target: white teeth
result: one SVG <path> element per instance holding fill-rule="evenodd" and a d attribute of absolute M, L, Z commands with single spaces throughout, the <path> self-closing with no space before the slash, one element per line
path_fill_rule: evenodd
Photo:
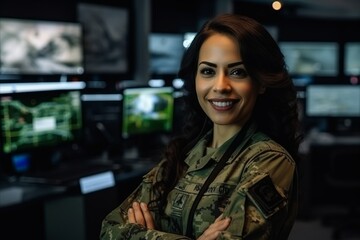
<path fill-rule="evenodd" d="M 221 107 L 226 107 L 232 105 L 232 102 L 231 101 L 227 102 L 222 102 L 224 101 L 220 102 L 216 102 L 215 101 L 211 102 L 216 106 Z"/>

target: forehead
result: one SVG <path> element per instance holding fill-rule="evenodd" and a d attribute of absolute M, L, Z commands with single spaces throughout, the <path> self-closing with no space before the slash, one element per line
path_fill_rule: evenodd
<path fill-rule="evenodd" d="M 229 36 L 222 34 L 214 34 L 205 40 L 203 44 L 200 49 L 199 56 L 199 61 L 205 60 L 215 62 L 225 59 L 228 61 L 237 61 L 241 60 L 240 52 L 238 42 Z"/>

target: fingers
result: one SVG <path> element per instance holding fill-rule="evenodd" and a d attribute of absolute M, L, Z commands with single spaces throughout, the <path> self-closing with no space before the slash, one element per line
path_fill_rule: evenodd
<path fill-rule="evenodd" d="M 223 214 L 220 214 L 219 217 L 216 218 L 214 222 L 215 222 L 215 223 L 220 221 L 223 220 Z"/>
<path fill-rule="evenodd" d="M 129 208 L 128 211 L 128 219 L 130 223 L 135 223 L 140 224 L 144 226 L 149 229 L 155 229 L 155 226 L 153 218 L 150 212 L 146 203 L 143 203 L 135 202 L 132 204 L 132 208 Z"/>
<path fill-rule="evenodd" d="M 214 240 L 220 235 L 222 231 L 226 230 L 230 224 L 231 220 L 229 217 L 223 218 L 223 216 L 221 214 L 214 222 L 214 223 L 209 226 L 204 232 L 197 240 Z"/>
<path fill-rule="evenodd" d="M 226 230 L 227 228 L 230 224 L 230 218 L 226 217 L 228 218 L 225 218 L 215 222 L 209 226 L 209 228 L 205 231 L 209 231 L 211 233 L 215 232 L 220 231 L 220 232 Z"/>
<path fill-rule="evenodd" d="M 146 224 L 144 216 L 139 202 L 134 202 L 132 205 L 132 206 L 134 213 L 136 223 L 141 224 L 141 225 L 146 226 Z"/>
<path fill-rule="evenodd" d="M 134 212 L 135 211 L 131 208 L 129 208 L 128 211 L 128 219 L 130 223 L 136 223 Z"/>
<path fill-rule="evenodd" d="M 141 204 L 140 202 L 140 207 L 141 207 L 144 218 L 146 224 L 145 226 L 149 229 L 153 229 L 155 228 L 153 218 L 148 208 L 147 204 L 142 202 Z"/>

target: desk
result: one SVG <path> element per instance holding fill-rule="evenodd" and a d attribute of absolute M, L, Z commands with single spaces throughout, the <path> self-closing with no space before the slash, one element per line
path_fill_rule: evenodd
<path fill-rule="evenodd" d="M 105 215 L 118 206 L 123 199 L 132 192 L 135 187 L 140 183 L 142 176 L 152 168 L 156 163 L 147 161 L 137 161 L 132 166 L 131 171 L 122 171 L 115 173 L 116 186 L 85 194 L 81 194 L 79 186 L 54 186 L 34 184 L 28 184 L 20 183 L 14 180 L 6 182 L 4 181 L 0 182 L 0 224 L 2 231 L 2 235 L 8 235 L 15 239 L 53 240 L 60 239 L 94 240 L 99 238 L 101 222 Z"/>
<path fill-rule="evenodd" d="M 300 163 L 301 177 L 300 181 L 302 189 L 301 194 L 301 199 L 302 209 L 298 212 L 306 217 L 322 215 L 323 209 L 328 211 L 329 207 L 338 210 L 348 205 L 349 199 L 356 197 L 355 190 L 351 190 L 351 185 L 360 181 L 358 171 L 358 162 L 360 158 L 360 136 L 337 136 L 326 133 L 315 133 L 306 141 L 306 154 Z M 342 186 L 338 186 L 333 183 L 342 181 L 347 183 Z"/>
<path fill-rule="evenodd" d="M 67 191 L 66 187 L 60 186 L 49 186 L 43 185 L 25 184 L 13 181 L 15 182 L 2 182 L 0 185 L 0 212 L 6 210 L 7 207 L 15 207 L 22 204 L 30 202 L 35 200 L 49 198 L 54 196 L 58 196 L 63 194 Z"/>

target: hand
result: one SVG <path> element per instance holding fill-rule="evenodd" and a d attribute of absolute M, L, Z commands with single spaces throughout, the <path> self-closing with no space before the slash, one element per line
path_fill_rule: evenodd
<path fill-rule="evenodd" d="M 209 226 L 197 240 L 213 240 L 217 239 L 218 236 L 220 236 L 221 232 L 222 231 L 226 230 L 229 225 L 231 220 L 230 219 L 229 217 L 223 218 L 223 215 L 220 215 L 215 221 L 214 223 Z"/>
<path fill-rule="evenodd" d="M 132 204 L 132 208 L 129 208 L 128 211 L 128 219 L 130 223 L 135 223 L 140 224 L 147 228 L 148 229 L 155 229 L 155 226 L 153 218 L 150 212 L 146 203 L 140 202 L 142 203 L 136 202 L 135 202 Z"/>

